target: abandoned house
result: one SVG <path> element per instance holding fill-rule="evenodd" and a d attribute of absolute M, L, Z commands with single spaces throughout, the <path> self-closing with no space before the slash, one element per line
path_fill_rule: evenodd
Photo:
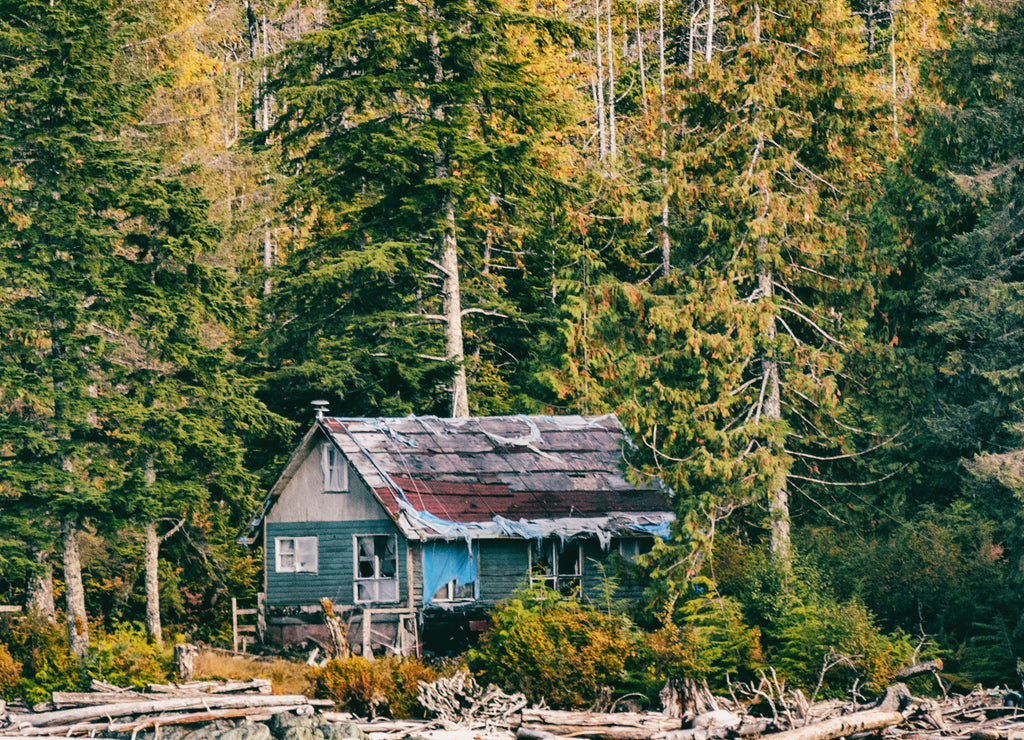
<path fill-rule="evenodd" d="M 651 548 L 655 537 L 666 537 L 673 517 L 666 489 L 656 481 L 635 485 L 624 478 L 624 451 L 631 443 L 616 416 L 521 416 L 445 419 L 434 417 L 378 418 L 338 418 L 318 412 L 316 421 L 295 450 L 253 525 L 256 541 L 264 544 L 265 560 L 263 606 L 264 640 L 280 646 L 327 639 L 320 600 L 328 597 L 341 617 L 353 652 L 446 652 L 462 649 L 475 631 L 483 628 L 488 610 L 520 587 L 540 581 L 561 592 L 595 600 L 618 558 L 629 560 Z M 630 597 L 628 586 L 618 596 Z"/>

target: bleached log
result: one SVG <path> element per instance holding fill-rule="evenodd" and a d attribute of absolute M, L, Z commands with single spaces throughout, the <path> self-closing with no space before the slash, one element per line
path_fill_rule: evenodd
<path fill-rule="evenodd" d="M 62 692 L 54 691 L 51 701 L 55 709 L 59 709 L 135 701 L 144 701 L 148 698 L 143 694 L 134 691 L 118 692 Z"/>
<path fill-rule="evenodd" d="M 894 677 L 898 680 L 902 681 L 915 676 L 931 672 L 937 672 L 943 670 L 943 664 L 941 659 L 936 659 L 914 665 L 905 667 L 896 672 Z"/>
<path fill-rule="evenodd" d="M 313 703 L 302 695 L 205 695 L 197 697 L 178 697 L 171 699 L 115 703 L 55 711 L 39 714 L 23 714 L 9 717 L 14 724 L 24 726 L 42 727 L 88 721 L 99 718 L 110 718 L 191 710 L 205 710 L 237 708 L 251 708 Z"/>
<path fill-rule="evenodd" d="M 652 735 L 679 729 L 681 719 L 668 717 L 658 713 L 600 713 L 529 709 L 524 709 L 521 714 L 521 727 L 532 730 L 548 731 L 556 735 L 570 735 L 597 738 L 604 740 L 649 740 Z"/>
<path fill-rule="evenodd" d="M 830 740 L 870 730 L 876 730 L 898 725 L 904 721 L 904 715 L 898 711 L 876 710 L 867 710 L 829 719 L 800 728 L 771 734 L 772 740 Z"/>
<path fill-rule="evenodd" d="M 652 736 L 651 740 L 709 740 L 713 738 L 736 737 L 744 737 L 764 734 L 771 728 L 772 722 L 768 720 L 748 719 L 737 725 L 725 726 L 701 727 L 657 733 Z"/>

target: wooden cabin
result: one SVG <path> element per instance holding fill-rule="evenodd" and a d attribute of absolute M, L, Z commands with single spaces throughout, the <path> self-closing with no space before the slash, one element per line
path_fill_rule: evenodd
<path fill-rule="evenodd" d="M 521 416 L 444 419 L 435 417 L 343 418 L 319 414 L 267 496 L 262 515 L 253 522 L 254 539 L 264 544 L 265 640 L 284 646 L 327 638 L 319 600 L 327 597 L 347 622 L 347 636 L 354 653 L 458 651 L 485 623 L 488 610 L 526 584 L 541 581 L 564 593 L 595 599 L 618 557 L 628 560 L 651 548 L 655 537 L 666 537 L 673 517 L 667 490 L 656 480 L 637 486 L 624 478 L 624 451 L 631 443 L 616 416 Z"/>

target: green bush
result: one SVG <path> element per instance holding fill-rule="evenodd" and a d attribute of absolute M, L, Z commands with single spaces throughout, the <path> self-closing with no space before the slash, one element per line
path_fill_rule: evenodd
<path fill-rule="evenodd" d="M 0 620 L 0 643 L 5 644 L 14 662 L 21 664 L 21 679 L 7 693 L 25 698 L 30 704 L 48 700 L 53 691 L 83 689 L 84 673 L 82 663 L 69 652 L 66 633 L 63 626 L 36 615 L 29 615 L 21 618 Z"/>
<path fill-rule="evenodd" d="M 438 679 L 439 671 L 413 658 L 387 657 L 372 662 L 356 655 L 350 658 L 332 660 L 320 668 L 311 669 L 308 675 L 316 698 L 331 699 L 342 709 L 360 716 L 376 716 L 386 711 L 394 718 L 414 718 L 423 716 L 423 710 L 418 701 L 418 681 L 430 682 Z"/>
<path fill-rule="evenodd" d="M 647 672 L 648 684 L 645 693 L 655 694 L 668 678 L 684 677 L 707 681 L 712 689 L 725 689 L 726 677 L 745 677 L 762 666 L 760 630 L 744 623 L 741 605 L 734 599 L 719 595 L 708 579 L 698 578 L 691 585 L 690 597 L 679 606 L 670 601 L 661 617 L 661 628 L 643 636 L 643 649 L 637 659 L 638 667 Z"/>
<path fill-rule="evenodd" d="M 119 624 L 112 631 L 99 633 L 95 639 L 95 644 L 86 661 L 86 673 L 90 679 L 97 679 L 120 686 L 144 687 L 148 683 L 162 683 L 167 681 L 171 674 L 173 653 L 170 647 L 158 647 L 150 643 L 144 630 L 125 624 Z"/>
<path fill-rule="evenodd" d="M 492 628 L 482 636 L 479 646 L 468 653 L 470 666 L 484 682 L 492 682 L 511 690 L 523 692 L 531 702 L 545 699 L 553 707 L 577 707 L 592 703 L 600 686 L 616 686 L 622 681 L 627 662 L 634 653 L 638 639 L 628 618 L 600 611 L 571 598 L 562 598 L 558 592 L 540 586 L 523 590 L 498 606 L 492 614 Z"/>
<path fill-rule="evenodd" d="M 6 645 L 0 642 L 0 698 L 7 699 L 14 698 L 14 690 L 18 684 L 21 678 L 21 664 L 13 659 Z"/>

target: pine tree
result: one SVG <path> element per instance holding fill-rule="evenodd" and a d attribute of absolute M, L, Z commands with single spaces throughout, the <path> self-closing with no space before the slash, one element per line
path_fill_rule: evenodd
<path fill-rule="evenodd" d="M 712 532 L 715 520 L 742 506 L 755 505 L 764 511 L 772 550 L 783 563 L 789 558 L 789 495 L 792 486 L 823 481 L 831 458 L 855 452 L 857 422 L 847 398 L 856 387 L 846 373 L 846 358 L 860 351 L 877 281 L 888 268 L 883 246 L 868 243 L 868 217 L 877 194 L 870 184 L 890 156 L 882 106 L 868 76 L 862 30 L 844 2 L 740 2 L 714 33 L 733 51 L 696 63 L 693 78 L 678 78 L 682 106 L 676 113 L 684 131 L 670 176 L 674 221 L 670 276 L 652 284 L 603 283 L 592 290 L 588 334 L 572 336 L 570 343 L 587 347 L 587 363 L 573 372 L 588 379 L 593 408 L 617 408 L 641 438 L 650 468 L 667 478 L 679 493 L 680 517 L 690 537 L 699 540 Z M 570 398 L 582 384 L 569 376 L 564 381 Z"/>
<path fill-rule="evenodd" d="M 270 363 L 279 369 L 270 394 L 299 414 L 312 394 L 344 399 L 342 405 L 350 413 L 438 412 L 464 416 L 472 405 L 466 391 L 467 363 L 480 352 L 500 356 L 489 336 L 489 322 L 515 322 L 515 307 L 503 298 L 506 277 L 498 266 L 516 266 L 515 256 L 490 249 L 488 240 L 525 210 L 523 202 L 545 181 L 535 159 L 535 143 L 555 122 L 560 107 L 517 46 L 522 36 L 543 45 L 554 25 L 501 0 L 441 1 L 413 6 L 391 2 L 333 3 L 326 28 L 293 43 L 275 95 L 286 107 L 280 123 L 290 167 L 297 172 L 295 202 L 308 229 L 308 240 L 293 253 L 272 302 L 266 336 Z"/>

